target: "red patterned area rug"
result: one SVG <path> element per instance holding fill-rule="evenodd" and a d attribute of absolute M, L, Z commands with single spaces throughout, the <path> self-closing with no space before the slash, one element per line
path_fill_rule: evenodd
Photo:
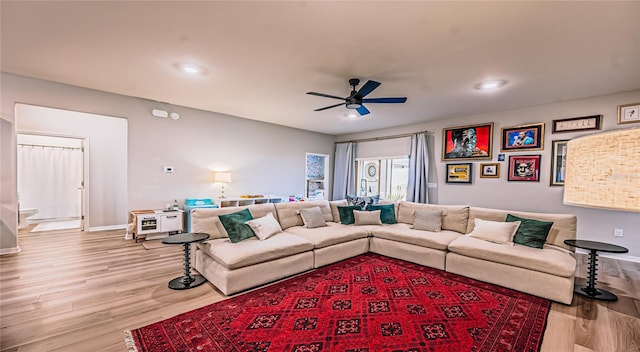
<path fill-rule="evenodd" d="M 391 351 L 395 352 L 432 351 L 528 351 L 539 351 L 550 305 L 548 300 L 434 269 L 370 253 L 330 265 L 311 272 L 128 332 L 129 348 L 139 351 L 271 351 L 275 352 L 290 351 L 310 352 L 323 351 L 358 352 Z"/>

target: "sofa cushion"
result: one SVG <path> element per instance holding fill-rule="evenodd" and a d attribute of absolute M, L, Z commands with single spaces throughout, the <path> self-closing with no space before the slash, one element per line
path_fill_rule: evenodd
<path fill-rule="evenodd" d="M 367 238 L 373 226 L 357 226 L 345 225 L 338 223 L 328 222 L 326 227 L 308 229 L 301 226 L 291 227 L 284 231 L 304 238 L 313 243 L 316 248 L 322 248 L 349 241 L 362 238 Z"/>
<path fill-rule="evenodd" d="M 549 248 L 537 249 L 520 245 L 511 246 L 489 242 L 467 235 L 463 235 L 449 244 L 448 248 L 451 252 L 470 257 L 518 267 L 564 277 L 570 277 L 575 274 L 576 262 L 573 256 L 562 250 L 558 250 Z"/>
<path fill-rule="evenodd" d="M 323 217 L 326 222 L 333 221 L 333 218 L 329 204 L 329 202 L 325 200 L 326 201 L 310 201 L 287 203 L 275 203 L 275 206 L 279 222 L 283 230 L 293 226 L 301 226 L 305 224 L 299 214 L 299 210 L 302 209 L 316 207 L 320 207 Z"/>
<path fill-rule="evenodd" d="M 382 225 L 380 213 L 382 212 L 379 210 L 372 211 L 354 210 L 353 213 L 355 221 L 355 225 L 361 226 L 362 225 Z"/>
<path fill-rule="evenodd" d="M 442 222 L 442 218 L 443 210 L 419 209 L 415 211 L 414 216 L 413 229 L 426 231 L 437 232 L 441 231 Z"/>
<path fill-rule="evenodd" d="M 406 243 L 439 250 L 447 250 L 449 244 L 462 235 L 454 231 L 446 230 L 438 232 L 432 232 L 412 229 L 410 224 L 398 223 L 397 224 L 377 226 L 372 228 L 372 234 L 374 237 Z"/>
<path fill-rule="evenodd" d="M 546 222 L 533 219 L 523 218 L 510 214 L 508 214 L 505 221 L 507 222 L 520 221 L 520 224 L 512 242 L 534 248 L 543 248 L 550 230 L 553 225 L 553 222 Z"/>
<path fill-rule="evenodd" d="M 272 260 L 290 256 L 300 253 L 312 250 L 314 245 L 305 239 L 298 236 L 282 232 L 280 232 L 263 241 L 255 237 L 236 243 L 231 243 L 229 238 L 221 238 L 210 240 L 197 244 L 198 248 L 229 269 L 235 269 Z"/>
<path fill-rule="evenodd" d="M 476 218 L 474 219 L 475 223 L 474 230 L 469 235 L 469 236 L 491 242 L 503 244 L 507 244 L 508 243 L 513 244 L 513 238 L 520 224 L 520 221 L 510 222 L 500 222 L 484 220 Z"/>
<path fill-rule="evenodd" d="M 241 241 L 255 236 L 253 230 L 245 222 L 252 220 L 253 217 L 248 209 L 244 209 L 235 213 L 220 215 L 219 217 L 220 221 L 227 233 L 231 242 L 236 243 Z"/>
<path fill-rule="evenodd" d="M 367 207 L 367 210 L 370 211 L 381 210 L 380 216 L 381 222 L 387 224 L 393 224 L 397 223 L 395 212 L 395 204 L 372 204 Z"/>
<path fill-rule="evenodd" d="M 272 213 L 269 213 L 263 217 L 247 221 L 246 224 L 252 229 L 255 234 L 260 240 L 264 240 L 276 233 L 283 232 L 279 224 L 275 218 L 274 218 Z"/>
<path fill-rule="evenodd" d="M 304 227 L 309 228 L 323 227 L 326 226 L 326 222 L 323 217 L 323 215 L 320 208 L 316 206 L 310 208 L 300 209 L 299 213 L 304 223 Z"/>
<path fill-rule="evenodd" d="M 272 213 L 277 220 L 276 210 L 273 203 L 266 203 L 247 206 L 237 207 L 209 208 L 196 208 L 191 210 L 190 212 L 192 228 L 192 232 L 199 232 L 208 233 L 211 239 L 228 237 L 228 235 L 221 223 L 218 217 L 220 215 L 233 213 L 243 209 L 249 209 L 249 210 L 254 218 L 259 218 L 264 216 L 268 213 Z"/>
<path fill-rule="evenodd" d="M 331 201 L 329 202 L 333 220 L 330 221 L 336 222 L 340 222 L 340 217 L 338 209 L 338 206 L 347 206 L 348 204 L 346 198 L 342 200 Z"/>
<path fill-rule="evenodd" d="M 360 210 L 362 209 L 360 205 L 349 205 L 347 206 L 337 206 L 338 210 L 341 224 L 346 225 L 353 224 L 355 221 L 354 213 L 352 213 L 356 210 Z"/>
<path fill-rule="evenodd" d="M 463 234 L 467 232 L 467 222 L 469 218 L 469 206 L 465 205 L 443 205 L 427 204 L 402 201 L 398 208 L 398 214 L 397 221 L 403 223 L 410 224 L 414 224 L 414 216 L 415 210 L 422 209 L 441 210 L 443 211 L 442 222 L 442 230 L 448 230 L 455 231 Z"/>

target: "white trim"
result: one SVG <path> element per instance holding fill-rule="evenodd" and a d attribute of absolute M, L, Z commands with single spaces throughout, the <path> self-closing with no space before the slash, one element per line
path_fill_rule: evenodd
<path fill-rule="evenodd" d="M 604 257 L 619 260 L 627 261 L 631 262 L 640 263 L 640 257 L 622 254 L 608 253 L 602 252 L 598 252 L 598 256 L 600 257 Z M 590 251 L 584 249 L 576 248 L 576 253 L 587 254 L 591 253 L 590 252 Z"/>
<path fill-rule="evenodd" d="M 11 248 L 6 248 L 0 249 L 0 255 L 4 255 L 13 254 L 19 253 L 21 250 L 22 249 L 18 246 Z"/>
<path fill-rule="evenodd" d="M 101 231 L 114 230 L 127 229 L 127 225 L 126 224 L 122 224 L 120 225 L 112 225 L 108 226 L 90 227 L 88 231 L 89 232 Z"/>

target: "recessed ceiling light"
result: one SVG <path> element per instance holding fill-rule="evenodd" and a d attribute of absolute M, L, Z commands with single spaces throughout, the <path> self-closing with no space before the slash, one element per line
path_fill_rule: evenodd
<path fill-rule="evenodd" d="M 202 67 L 196 64 L 192 63 L 189 63 L 182 62 L 174 64 L 174 67 L 186 75 L 191 76 L 200 76 L 205 75 L 207 71 Z"/>
<path fill-rule="evenodd" d="M 478 83 L 475 87 L 476 89 L 483 90 L 488 90 L 495 89 L 499 88 L 503 86 L 508 82 L 504 80 L 488 80 Z"/>

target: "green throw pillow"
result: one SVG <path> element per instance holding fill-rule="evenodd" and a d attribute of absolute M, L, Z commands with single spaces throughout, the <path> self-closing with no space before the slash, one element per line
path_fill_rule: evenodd
<path fill-rule="evenodd" d="M 546 222 L 533 219 L 521 218 L 508 213 L 505 222 L 511 222 L 520 221 L 521 223 L 513 239 L 513 242 L 519 244 L 535 248 L 542 248 L 548 236 L 550 230 L 554 222 Z"/>
<path fill-rule="evenodd" d="M 245 209 L 234 213 L 221 215 L 217 216 L 227 232 L 232 243 L 236 243 L 241 241 L 256 236 L 251 227 L 244 223 L 253 219 L 253 217 L 248 209 Z"/>
<path fill-rule="evenodd" d="M 395 215 L 395 208 L 394 204 L 370 204 L 365 210 L 371 211 L 380 210 L 381 214 L 380 216 L 382 223 L 387 224 L 393 224 L 397 223 Z"/>
<path fill-rule="evenodd" d="M 337 206 L 340 217 L 340 223 L 346 225 L 350 224 L 354 224 L 355 220 L 354 214 L 353 211 L 356 210 L 360 210 L 362 209 L 360 205 L 352 205 L 348 206 Z"/>

